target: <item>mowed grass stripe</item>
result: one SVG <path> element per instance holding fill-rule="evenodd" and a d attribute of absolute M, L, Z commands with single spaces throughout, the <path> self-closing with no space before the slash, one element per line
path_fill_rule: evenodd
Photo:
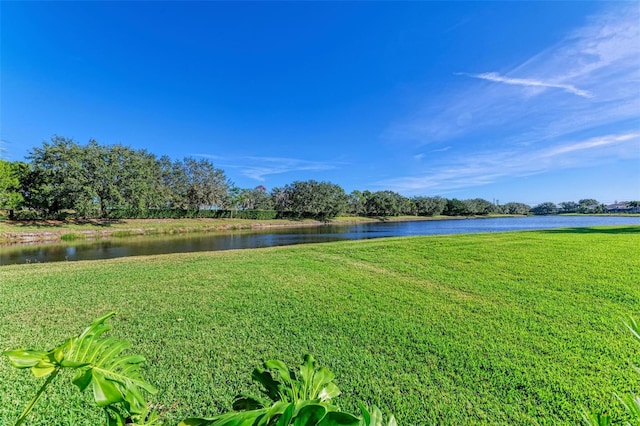
<path fill-rule="evenodd" d="M 640 227 L 578 230 L 401 238 L 319 244 L 243 251 L 169 255 L 86 262 L 0 267 L 0 344 L 2 349 L 20 347 L 45 348 L 79 331 L 94 318 L 112 309 L 118 312 L 112 333 L 131 341 L 134 351 L 147 357 L 146 376 L 161 392 L 152 401 L 163 406 L 170 424 L 189 415 L 206 415 L 229 409 L 235 393 L 256 391 L 248 377 L 261 359 L 278 358 L 294 366 L 307 351 L 334 371 L 345 395 L 337 399 L 344 408 L 356 411 L 355 400 L 378 405 L 394 413 L 403 424 L 576 424 L 582 407 L 620 411 L 613 394 L 640 390 L 629 361 L 640 362 L 640 352 L 621 323 L 629 315 L 640 316 Z M 33 414 L 33 424 L 97 424 L 102 416 L 86 399 L 60 382 Z M 39 383 L 26 372 L 12 370 L 4 360 L 0 364 L 0 425 L 17 417 Z M 88 407 L 96 416 L 86 417 Z"/>

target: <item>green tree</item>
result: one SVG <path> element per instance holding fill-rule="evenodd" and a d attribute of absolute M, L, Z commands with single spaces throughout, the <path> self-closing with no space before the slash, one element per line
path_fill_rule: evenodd
<path fill-rule="evenodd" d="M 14 219 L 14 210 L 19 207 L 19 206 L 23 200 L 22 194 L 20 192 L 20 180 L 19 178 L 22 171 L 26 169 L 25 163 L 11 162 L 0 160 L 0 209 L 9 210 L 9 218 Z"/>
<path fill-rule="evenodd" d="M 64 209 L 74 209 L 77 200 L 83 199 L 83 188 L 87 186 L 83 179 L 83 172 L 80 157 L 81 148 L 73 140 L 58 136 L 54 136 L 50 142 L 43 142 L 42 147 L 34 148 L 27 157 L 30 161 L 31 167 L 23 178 L 25 206 L 44 211 L 47 214 L 55 214 Z"/>
<path fill-rule="evenodd" d="M 82 148 L 79 160 L 82 165 L 83 177 L 81 181 L 82 193 L 77 199 L 74 207 L 82 216 L 90 216 L 96 213 L 102 217 L 108 217 L 110 209 L 121 207 L 125 200 L 123 189 L 126 170 L 125 157 L 127 153 L 123 147 L 118 146 L 108 147 L 99 145 L 95 140 L 90 140 L 86 147 Z"/>
<path fill-rule="evenodd" d="M 274 208 L 272 198 L 267 191 L 266 187 L 262 185 L 258 185 L 252 190 L 253 204 L 253 209 L 262 210 L 271 210 Z"/>
<path fill-rule="evenodd" d="M 487 200 L 480 198 L 476 198 L 474 199 L 470 199 L 462 201 L 465 205 L 469 214 L 478 215 L 485 215 L 496 212 L 499 209 L 493 203 Z"/>
<path fill-rule="evenodd" d="M 420 196 L 418 197 L 414 197 L 412 200 L 415 205 L 416 209 L 416 213 L 421 216 L 436 216 L 442 214 L 447 204 L 447 200 L 439 196 L 435 197 L 424 197 Z"/>
<path fill-rule="evenodd" d="M 528 205 L 523 203 L 513 202 L 509 202 L 500 206 L 502 212 L 506 214 L 510 214 L 527 215 L 532 208 Z"/>
<path fill-rule="evenodd" d="M 134 150 L 128 147 L 117 145 L 118 150 L 114 150 L 113 155 L 119 156 L 122 160 L 121 165 L 124 184 L 122 188 L 122 194 L 125 200 L 124 207 L 143 212 L 150 209 L 154 209 L 167 206 L 167 200 L 162 197 L 163 193 L 161 182 L 162 178 L 161 170 L 157 159 L 155 155 L 145 150 Z"/>
<path fill-rule="evenodd" d="M 363 192 L 355 190 L 349 194 L 348 199 L 348 213 L 358 216 L 365 215 L 366 213 L 366 202 L 367 200 Z"/>
<path fill-rule="evenodd" d="M 307 217 L 311 217 L 322 220 L 332 218 L 347 210 L 347 203 L 348 199 L 344 191 L 340 186 L 327 182 L 318 182 L 314 180 L 307 181 L 297 181 L 285 186 L 281 189 L 274 189 L 275 203 L 275 209 L 283 213 L 288 213 L 298 218 Z"/>
<path fill-rule="evenodd" d="M 578 201 L 578 206 L 579 204 L 578 211 L 581 213 L 598 213 L 600 209 L 600 204 L 597 200 L 593 199 L 582 199 Z"/>
<path fill-rule="evenodd" d="M 262 184 L 252 189 L 242 189 L 240 192 L 240 197 L 239 199 L 240 203 L 239 208 L 243 210 L 269 210 L 273 208 L 273 204 L 272 199 Z"/>
<path fill-rule="evenodd" d="M 161 197 L 166 207 L 185 209 L 189 208 L 187 195 L 189 184 L 189 180 L 186 169 L 183 163 L 179 160 L 173 161 L 167 156 L 162 156 L 158 161 L 158 165 L 160 169 L 160 187 Z"/>
<path fill-rule="evenodd" d="M 212 162 L 207 159 L 195 159 L 191 157 L 186 157 L 183 163 L 186 171 L 187 181 L 186 202 L 189 208 L 197 210 L 202 209 L 208 209 L 223 208 L 228 198 L 227 193 L 232 185 L 225 175 L 224 170 L 215 168 Z"/>
<path fill-rule="evenodd" d="M 567 201 L 569 202 L 561 202 L 559 206 L 562 213 L 573 213 L 577 212 L 579 208 L 579 204 L 575 202 L 571 201 Z"/>
<path fill-rule="evenodd" d="M 272 189 L 271 193 L 271 197 L 273 205 L 275 210 L 279 212 L 281 216 L 285 213 L 291 211 L 291 202 L 289 196 L 289 191 L 285 191 L 286 187 L 281 188 L 277 187 Z"/>
<path fill-rule="evenodd" d="M 403 215 L 417 215 L 417 208 L 415 204 L 411 199 L 398 194 L 400 196 L 399 200 L 400 210 L 400 214 Z"/>
<path fill-rule="evenodd" d="M 77 148 L 75 161 L 81 165 L 75 181 L 79 191 L 73 207 L 80 214 L 85 216 L 98 215 L 102 217 L 109 217 L 112 210 L 124 209 L 131 214 L 162 206 L 163 202 L 160 196 L 161 170 L 158 162 L 155 156 L 145 150 L 136 150 L 120 144 L 110 145 L 100 145 L 96 140 L 90 140 L 86 146 Z"/>
<path fill-rule="evenodd" d="M 443 212 L 444 215 L 451 216 L 465 216 L 471 214 L 468 208 L 467 204 L 460 200 L 455 198 L 451 199 L 448 199 L 446 206 Z"/>
<path fill-rule="evenodd" d="M 385 191 L 379 191 L 372 193 L 367 197 L 366 207 L 368 216 L 384 217 L 389 216 L 398 216 L 407 211 L 406 201 L 407 199 L 401 195 L 392 191 L 387 190 Z"/>
<path fill-rule="evenodd" d="M 166 185 L 170 181 L 175 168 L 167 158 L 158 161 L 155 155 L 143 150 L 136 150 L 119 144 L 113 145 L 102 145 L 91 139 L 86 146 L 80 146 L 72 140 L 56 136 L 49 142 L 44 142 L 42 147 L 33 149 L 29 156 L 31 167 L 24 180 L 25 204 L 30 207 L 40 209 L 49 214 L 54 214 L 64 209 L 71 209 L 83 216 L 93 216 L 108 217 L 112 211 L 124 209 L 131 214 L 153 208 L 169 206 L 176 198 L 174 192 L 168 191 Z"/>
<path fill-rule="evenodd" d="M 535 214 L 536 215 L 547 215 L 556 214 L 558 211 L 557 206 L 552 202 L 545 202 L 535 206 L 531 209 L 531 213 Z"/>
<path fill-rule="evenodd" d="M 233 218 L 233 212 L 240 210 L 244 210 L 244 206 L 246 201 L 244 191 L 240 188 L 236 186 L 232 186 L 227 190 L 227 195 L 224 202 L 221 207 L 231 212 L 231 218 Z"/>

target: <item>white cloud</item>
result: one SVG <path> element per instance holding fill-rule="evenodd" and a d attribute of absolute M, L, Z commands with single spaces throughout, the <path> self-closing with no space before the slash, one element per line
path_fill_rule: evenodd
<path fill-rule="evenodd" d="M 426 103 L 420 111 L 390 126 L 384 136 L 395 141 L 409 141 L 428 143 L 447 140 L 487 129 L 520 123 L 525 127 L 534 121 L 540 137 L 547 137 L 547 128 L 559 130 L 567 119 L 573 124 L 562 132 L 581 130 L 626 119 L 638 117 L 640 108 L 640 9 L 635 5 L 628 5 L 591 19 L 587 25 L 573 32 L 558 44 L 534 56 L 509 72 L 501 74 L 496 73 L 472 74 L 478 78 L 505 83 L 493 85 L 464 84 L 461 80 L 458 90 L 444 93 Z M 583 95 L 572 98 L 564 95 L 564 91 Z M 545 91 L 551 87 L 559 88 L 563 91 Z"/>
<path fill-rule="evenodd" d="M 465 75 L 493 83 L 482 83 L 469 79 L 460 78 L 455 89 L 429 99 L 419 111 L 390 125 L 383 136 L 400 149 L 406 144 L 415 152 L 415 147 L 430 144 L 446 144 L 451 150 L 422 158 L 423 170 L 414 168 L 415 174 L 381 182 L 380 186 L 406 192 L 430 191 L 434 192 L 480 185 L 515 176 L 521 176 L 566 168 L 583 167 L 621 159 L 635 159 L 640 157 L 640 27 L 640 8 L 637 3 L 617 3 L 603 5 L 607 10 L 586 20 L 582 27 L 569 32 L 565 38 L 508 71 Z"/>
<path fill-rule="evenodd" d="M 588 91 L 579 89 L 572 85 L 568 84 L 562 84 L 542 81 L 533 79 L 511 78 L 505 77 L 493 72 L 477 74 L 457 73 L 459 75 L 466 75 L 475 78 L 512 85 L 518 85 L 532 87 L 555 88 L 559 88 L 565 91 L 579 96 L 588 98 L 593 97 L 592 93 Z"/>
<path fill-rule="evenodd" d="M 600 148 L 608 146 L 636 140 L 640 137 L 640 133 L 629 133 L 631 134 L 613 135 L 590 139 L 586 141 L 563 145 L 560 145 L 549 149 L 541 153 L 540 157 L 554 157 L 556 156 L 574 152 L 587 150 L 595 148 Z"/>
<path fill-rule="evenodd" d="M 267 176 L 302 171 L 322 171 L 334 169 L 338 167 L 339 163 L 335 162 L 322 162 L 283 157 L 265 157 L 249 156 L 228 158 L 203 154 L 195 154 L 197 155 L 216 159 L 220 161 L 220 166 L 232 169 L 237 169 L 240 174 L 249 178 L 262 182 L 264 182 Z"/>
<path fill-rule="evenodd" d="M 447 146 L 440 148 L 429 151 L 432 153 L 443 152 L 450 150 L 448 149 L 451 149 L 451 146 Z"/>
<path fill-rule="evenodd" d="M 489 151 L 477 153 L 476 155 L 462 158 L 457 161 L 431 169 L 427 172 L 417 175 L 384 180 L 376 183 L 376 186 L 408 194 L 422 194 L 426 192 L 443 191 L 476 186 L 492 183 L 502 178 L 534 175 L 550 170 L 585 166 L 594 162 L 634 157 L 640 160 L 640 133 L 627 133 L 623 134 L 615 134 L 558 144 L 550 148 L 543 148 L 527 151 L 517 150 Z"/>

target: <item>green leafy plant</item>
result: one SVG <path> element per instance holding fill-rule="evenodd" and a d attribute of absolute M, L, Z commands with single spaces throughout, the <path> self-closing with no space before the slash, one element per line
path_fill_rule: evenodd
<path fill-rule="evenodd" d="M 627 414 L 627 419 L 614 419 L 609 413 L 596 412 L 588 413 L 583 409 L 583 419 L 586 424 L 590 426 L 607 426 L 615 424 L 632 425 L 640 425 L 640 396 L 636 395 L 628 394 L 622 397 L 616 394 L 616 397 L 624 408 Z M 634 339 L 640 343 L 640 328 L 634 318 L 630 318 L 629 323 L 625 323 L 625 325 L 633 335 Z M 640 374 L 640 367 L 633 365 L 633 369 Z"/>
<path fill-rule="evenodd" d="M 357 417 L 342 411 L 331 401 L 341 393 L 334 381 L 334 375 L 327 367 L 318 367 L 313 357 L 307 354 L 297 370 L 289 369 L 284 362 L 277 360 L 264 361 L 263 367 L 257 367 L 252 374 L 253 379 L 262 385 L 264 394 L 268 399 L 239 395 L 233 403 L 233 411 L 208 418 L 189 418 L 182 421 L 179 426 L 283 426 L 287 425 L 302 426 L 383 426 L 382 414 L 375 405 L 370 412 L 361 404 L 362 417 Z M 387 426 L 396 426 L 395 418 L 391 416 Z"/>
<path fill-rule="evenodd" d="M 114 316 L 113 311 L 97 319 L 77 337 L 72 337 L 47 352 L 43 351 L 19 349 L 2 352 L 13 366 L 20 369 L 30 368 L 36 378 L 47 377 L 45 381 L 15 423 L 16 426 L 22 424 L 46 389 L 62 370 L 76 370 L 72 382 L 82 391 L 91 387 L 96 404 L 105 410 L 108 425 L 141 424 L 149 425 L 159 422 L 159 416 L 150 409 L 141 390 L 154 394 L 156 390 L 152 385 L 144 381 L 140 372 L 140 366 L 146 359 L 139 355 L 120 355 L 129 346 L 129 342 L 112 337 L 103 337 L 104 333 L 112 328 L 105 321 Z"/>
<path fill-rule="evenodd" d="M 83 239 L 86 237 L 82 234 L 74 233 L 68 233 L 61 235 L 60 238 L 63 241 L 74 241 L 79 239 Z"/>

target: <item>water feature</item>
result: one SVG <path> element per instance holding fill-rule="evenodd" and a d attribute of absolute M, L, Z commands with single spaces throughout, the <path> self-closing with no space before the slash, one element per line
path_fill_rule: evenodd
<path fill-rule="evenodd" d="M 7 246 L 0 247 L 0 265 L 29 263 L 105 259 L 133 256 L 188 252 L 212 251 L 280 246 L 307 243 L 403 236 L 472 233 L 494 232 L 599 226 L 604 225 L 640 225 L 640 217 L 628 216 L 533 216 L 525 217 L 466 219 L 404 222 L 378 222 L 349 225 L 327 225 L 315 227 L 282 228 L 257 231 L 238 231 L 222 234 L 195 234 L 179 236 L 168 236 L 113 238 L 106 240 Z"/>

